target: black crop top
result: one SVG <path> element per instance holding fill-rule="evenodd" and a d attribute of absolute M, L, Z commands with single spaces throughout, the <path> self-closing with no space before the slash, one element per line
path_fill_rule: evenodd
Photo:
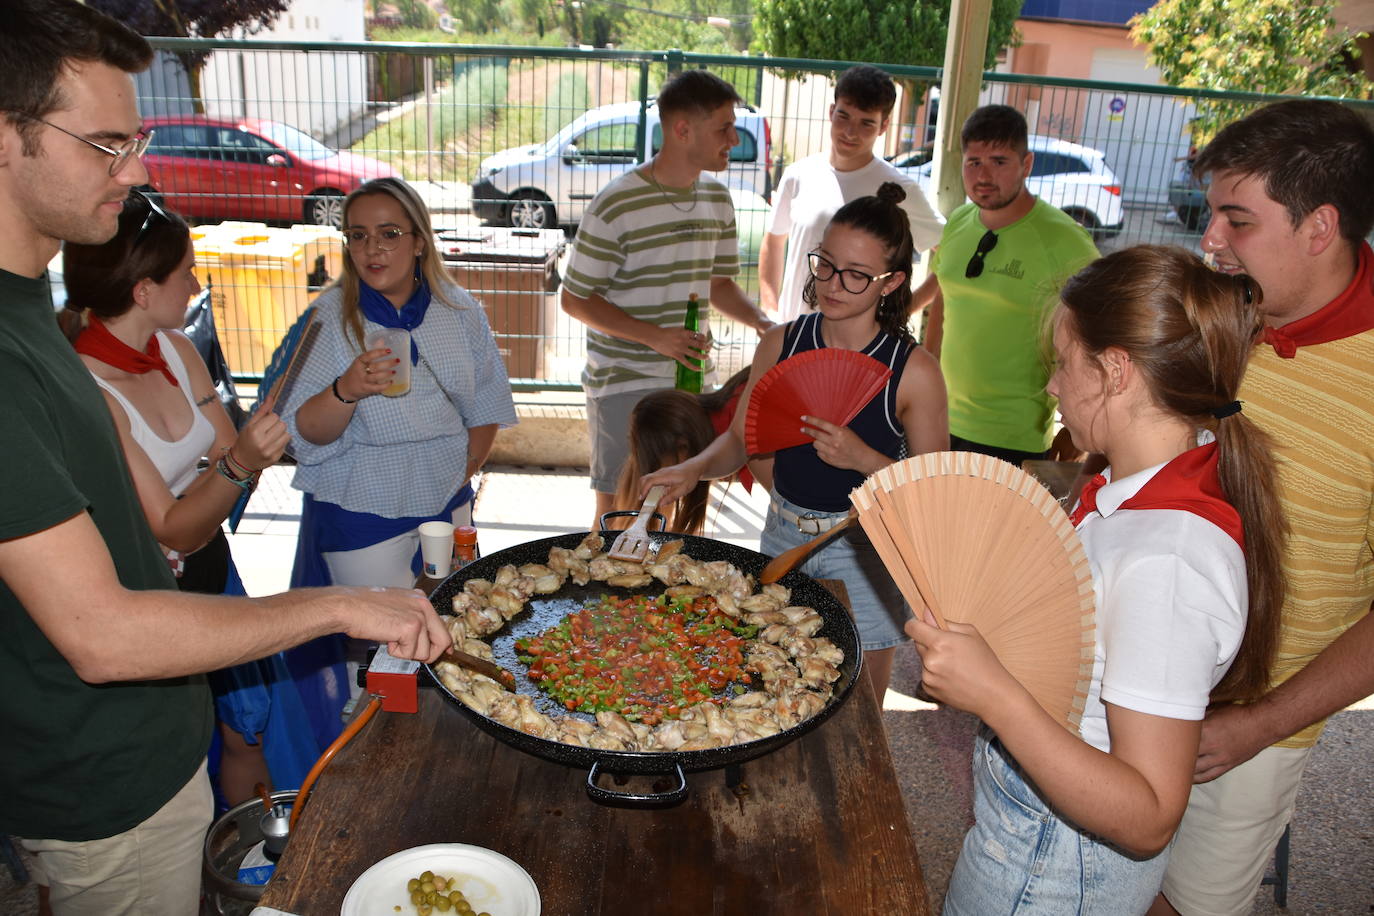
<path fill-rule="evenodd" d="M 842 512 L 849 508 L 849 493 L 866 478 L 855 470 L 836 468 L 821 460 L 812 444 L 808 443 L 779 450 L 775 455 L 774 485 L 778 493 L 791 502 L 819 512 Z M 884 331 L 880 332 L 860 351 L 889 367 L 893 371 L 884 389 L 869 402 L 848 426 L 869 446 L 895 460 L 906 457 L 906 434 L 896 412 L 896 395 L 902 374 L 914 345 Z M 826 347 L 821 335 L 822 313 L 812 312 L 795 319 L 786 329 L 779 362 L 803 352 Z"/>

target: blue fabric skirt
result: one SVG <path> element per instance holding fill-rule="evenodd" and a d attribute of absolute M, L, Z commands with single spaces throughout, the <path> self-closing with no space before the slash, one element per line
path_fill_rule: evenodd
<path fill-rule="evenodd" d="M 274 790 L 297 789 L 323 750 L 312 733 L 305 705 L 281 653 L 276 653 L 265 658 L 213 672 L 208 675 L 218 720 L 242 736 L 248 744 L 257 744 L 261 735 L 264 756 L 271 774 Z M 231 557 L 223 594 L 246 595 L 244 588 Z"/>

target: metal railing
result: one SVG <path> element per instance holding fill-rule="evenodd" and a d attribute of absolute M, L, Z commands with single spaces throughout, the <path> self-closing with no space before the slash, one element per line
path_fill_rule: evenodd
<path fill-rule="evenodd" d="M 756 296 L 758 248 L 768 220 L 766 196 L 786 165 L 826 148 L 832 76 L 849 62 L 706 55 L 679 52 L 375 43 L 335 44 L 158 38 L 159 62 L 139 79 L 141 112 L 159 131 L 147 161 L 154 186 L 167 205 L 197 219 L 199 270 L 216 288 L 216 316 L 228 359 L 237 375 L 259 375 L 277 341 L 343 261 L 339 237 L 325 228 L 283 228 L 291 224 L 338 220 L 338 200 L 365 177 L 395 172 L 415 185 L 431 208 L 445 250 L 486 308 L 515 383 L 532 387 L 575 387 L 583 361 L 583 328 L 560 313 L 554 292 L 561 235 L 503 230 L 504 223 L 568 227 L 600 185 L 652 154 L 652 95 L 667 74 L 683 67 L 708 67 L 732 82 L 756 113 L 726 177 L 735 190 L 744 289 Z M 1261 95 L 987 73 L 981 101 L 1009 103 L 1027 114 L 1033 133 L 1099 150 L 1114 178 L 1111 191 L 1078 188 L 1060 204 L 1097 230 L 1103 251 L 1141 242 L 1197 243 L 1197 231 L 1182 223 L 1168 202 L 1169 189 L 1190 151 L 1189 124 L 1197 105 L 1225 103 L 1238 114 L 1272 99 Z M 890 157 L 918 150 L 933 136 L 939 69 L 889 66 L 901 92 L 881 151 Z M 752 358 L 754 334 L 716 316 L 712 325 L 721 379 Z M 175 54 L 208 51 L 195 99 Z M 1118 196 L 1119 227 L 1080 201 L 1106 193 Z M 521 147 L 496 171 L 481 168 L 486 157 Z M 1043 177 L 1062 187 L 1090 179 L 1069 171 Z M 305 140 L 249 118 L 289 125 L 310 136 Z M 203 110 L 209 124 L 184 118 Z M 1373 111 L 1374 103 L 1349 103 Z"/>

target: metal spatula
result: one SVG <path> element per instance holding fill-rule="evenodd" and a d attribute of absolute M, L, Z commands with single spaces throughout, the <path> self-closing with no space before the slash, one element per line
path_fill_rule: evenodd
<path fill-rule="evenodd" d="M 617 537 L 607 555 L 614 559 L 637 563 L 646 560 L 651 542 L 647 526 L 666 488 L 658 484 L 650 489 L 638 515 L 629 527 Z"/>

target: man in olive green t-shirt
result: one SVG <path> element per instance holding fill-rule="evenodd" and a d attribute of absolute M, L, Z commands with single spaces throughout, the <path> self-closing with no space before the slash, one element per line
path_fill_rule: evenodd
<path fill-rule="evenodd" d="M 56 326 L 45 270 L 64 240 L 99 246 L 112 238 L 129 188 L 149 183 L 138 156 L 146 145 L 132 77 L 153 59 L 146 39 L 74 0 L 6 0 L 0 7 L 0 54 L 8 77 L 0 83 L 0 216 L 0 426 L 6 434 L 0 457 L 0 693 L 0 731 L 6 746 L 0 757 L 0 833 L 21 837 L 56 916 L 196 912 L 199 905 L 201 847 L 213 810 L 204 764 L 213 721 L 203 673 L 265 655 L 337 631 L 386 644 L 393 654 L 432 661 L 452 643 L 447 631 L 419 591 L 319 589 L 257 599 L 179 593 L 149 528 L 100 390 Z"/>
<path fill-rule="evenodd" d="M 1018 111 L 1002 104 L 979 107 L 964 124 L 962 138 L 964 187 L 971 202 L 952 212 L 931 265 L 939 287 L 931 307 L 926 346 L 940 359 L 948 390 L 951 448 L 990 454 L 1019 465 L 1027 459 L 1044 458 L 1050 446 L 1055 403 L 1045 390 L 1050 367 L 1042 342 L 1043 323 L 1057 301 L 1058 289 L 1069 276 L 1099 255 L 1088 234 L 1066 214 L 1032 195 L 1024 186 L 1034 157 L 1029 151 L 1026 121 Z"/>

